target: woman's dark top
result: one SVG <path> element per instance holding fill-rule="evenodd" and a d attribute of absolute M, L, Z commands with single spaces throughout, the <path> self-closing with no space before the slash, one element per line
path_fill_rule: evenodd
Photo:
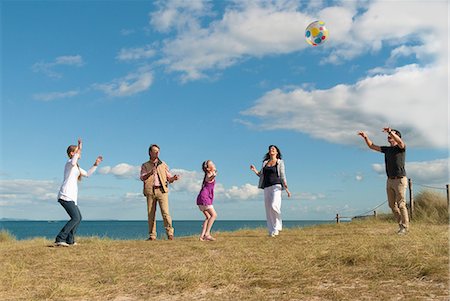
<path fill-rule="evenodd" d="M 281 184 L 281 180 L 277 172 L 277 164 L 275 165 L 270 167 L 266 165 L 263 169 L 264 179 L 264 184 L 263 186 L 264 188 L 272 186 L 272 185 Z"/>

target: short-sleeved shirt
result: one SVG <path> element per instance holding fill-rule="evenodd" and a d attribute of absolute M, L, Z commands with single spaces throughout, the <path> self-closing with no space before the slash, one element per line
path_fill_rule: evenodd
<path fill-rule="evenodd" d="M 401 148 L 397 145 L 395 146 L 381 146 L 381 152 L 385 154 L 385 163 L 386 173 L 388 177 L 399 177 L 406 176 L 405 165 L 405 158 L 406 150 Z"/>

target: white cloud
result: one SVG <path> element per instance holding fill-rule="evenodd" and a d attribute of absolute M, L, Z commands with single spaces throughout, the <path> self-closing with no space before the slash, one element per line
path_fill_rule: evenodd
<path fill-rule="evenodd" d="M 445 23 L 446 4 L 442 2 L 434 2 L 430 4 L 380 1 L 368 3 L 345 1 L 330 7 L 320 8 L 325 3 L 317 1 L 312 5 L 306 5 L 296 1 L 243 1 L 229 2 L 220 18 L 204 18 L 214 16 L 209 5 L 196 1 L 185 2 L 179 1 L 168 1 L 157 11 L 150 14 L 150 23 L 164 33 L 173 29 L 177 31 L 177 35 L 164 41 L 163 53 L 164 57 L 160 62 L 166 65 L 171 72 L 180 72 L 184 81 L 206 77 L 208 72 L 227 68 L 246 58 L 289 53 L 300 51 L 308 47 L 304 40 L 304 30 L 311 21 L 319 19 L 325 20 L 330 32 L 330 40 L 324 48 L 331 53 L 323 56 L 322 62 L 340 63 L 370 51 L 379 51 L 385 42 L 393 46 L 408 40 L 412 34 L 420 34 L 423 41 L 428 40 L 427 45 L 435 45 L 442 36 L 446 37 L 446 24 L 436 24 L 435 20 Z M 431 51 L 435 53 L 445 47 L 424 47 L 410 46 L 418 58 Z M 411 55 L 411 50 L 399 49 L 392 56 Z M 433 12 L 438 11 L 442 18 Z M 395 27 L 390 23 L 394 20 Z"/>
<path fill-rule="evenodd" d="M 302 132 L 334 143 L 353 144 L 360 144 L 364 142 L 356 135 L 358 130 L 367 131 L 375 144 L 382 144 L 386 142 L 386 136 L 380 130 L 387 125 L 401 131 L 407 145 L 414 146 L 432 146 L 444 148 L 448 146 L 447 83 L 446 68 L 441 66 L 422 68 L 414 65 L 397 68 L 393 75 L 380 75 L 365 78 L 352 85 L 338 85 L 329 89 L 308 91 L 301 88 L 286 90 L 276 89 L 268 92 L 257 101 L 254 106 L 242 112 L 243 115 L 258 117 L 261 121 L 260 127 L 267 129 L 287 129 Z"/>
<path fill-rule="evenodd" d="M 199 18 L 206 16 L 211 15 L 211 8 L 209 3 L 205 1 L 199 0 L 181 1 L 177 0 L 167 1 L 157 1 L 156 4 L 159 8 L 158 11 L 150 13 L 150 23 L 153 27 L 162 32 L 167 32 L 173 29 L 180 30 L 185 30 L 199 27 Z"/>
<path fill-rule="evenodd" d="M 76 66 L 78 67 L 83 65 L 84 63 L 82 58 L 80 55 L 77 55 L 73 56 L 61 56 L 56 58 L 54 64 L 57 65 L 61 65 Z"/>
<path fill-rule="evenodd" d="M 369 132 L 375 143 L 385 143 L 386 137 L 379 130 L 386 125 L 401 130 L 408 146 L 430 146 L 444 148 L 448 147 L 448 65 L 447 52 L 448 30 L 446 12 L 446 4 L 442 2 L 431 2 L 431 7 L 420 2 L 394 2 L 382 1 L 369 4 L 365 13 L 355 16 L 351 8 L 326 8 L 321 13 L 328 16 L 327 22 L 333 30 L 333 49 L 328 61 L 339 61 L 352 58 L 369 50 L 376 51 L 385 43 L 394 47 L 384 67 L 377 67 L 368 71 L 369 75 L 353 84 L 340 84 L 325 90 L 315 90 L 302 88 L 276 89 L 268 92 L 257 101 L 254 106 L 246 110 L 241 114 L 259 118 L 263 129 L 289 129 L 305 133 L 334 143 L 355 144 L 361 143 L 355 135 L 359 129 Z M 414 56 L 418 63 L 397 67 L 391 67 L 398 59 L 405 56 Z M 344 10 L 339 13 L 330 13 L 336 10 Z M 335 23 L 338 15 L 341 23 Z"/>
<path fill-rule="evenodd" d="M 109 83 L 97 84 L 93 84 L 92 87 L 103 92 L 109 96 L 114 97 L 122 97 L 134 95 L 140 93 L 149 89 L 153 81 L 153 76 L 151 71 L 149 71 L 147 67 L 143 67 L 135 72 L 129 74 L 122 78 L 116 79 Z"/>
<path fill-rule="evenodd" d="M 80 92 L 77 90 L 70 90 L 72 91 L 60 92 L 54 92 L 42 93 L 34 94 L 33 97 L 34 99 L 42 101 L 51 101 L 57 99 L 61 99 L 73 97 L 79 95 Z"/>
<path fill-rule="evenodd" d="M 126 163 L 120 163 L 113 167 L 107 166 L 100 168 L 99 168 L 98 172 L 105 175 L 109 174 L 114 176 L 118 178 L 123 178 L 127 179 L 132 178 L 139 179 L 140 175 L 140 166 L 136 166 L 130 165 Z"/>
<path fill-rule="evenodd" d="M 206 71 L 214 69 L 224 69 L 249 56 L 258 56 L 292 52 L 307 47 L 304 41 L 304 29 L 312 18 L 295 10 L 296 6 L 291 2 L 249 2 L 238 2 L 227 7 L 222 19 L 213 21 L 206 27 L 200 27 L 197 14 L 189 15 L 190 10 L 187 9 L 180 13 L 183 7 L 179 7 L 175 10 L 169 7 L 151 15 L 151 22 L 159 24 L 162 29 L 179 28 L 178 34 L 175 38 L 166 40 L 163 48 L 164 58 L 161 63 L 166 64 L 169 71 L 181 72 L 184 80 L 194 80 L 204 77 Z M 200 16 L 207 13 L 202 9 Z M 190 26 L 176 26 L 180 23 Z M 177 21 L 179 14 L 184 16 Z"/>
<path fill-rule="evenodd" d="M 123 60 L 127 61 L 132 60 L 137 60 L 146 59 L 154 56 L 156 52 L 150 45 L 147 45 L 147 46 L 135 48 L 122 48 L 117 56 L 118 61 L 119 60 Z"/>
<path fill-rule="evenodd" d="M 62 56 L 56 57 L 54 61 L 50 62 L 41 61 L 36 63 L 31 67 L 34 72 L 41 72 L 50 77 L 55 78 L 61 78 L 62 74 L 53 70 L 59 66 L 69 66 L 80 67 L 84 65 L 84 62 L 81 55 L 75 55 L 71 56 Z"/>
<path fill-rule="evenodd" d="M 45 180 L 14 179 L 16 180 L 0 180 L 0 199 L 2 199 L 0 206 L 11 206 L 21 204 L 25 204 L 36 201 L 41 202 L 45 202 L 50 200 L 56 202 L 57 197 L 57 193 L 60 183 L 56 183 L 55 181 Z"/>
<path fill-rule="evenodd" d="M 171 169 L 171 173 L 175 175 L 175 174 L 180 175 L 180 179 L 171 184 L 171 188 L 176 191 L 181 191 L 195 194 L 200 191 L 203 178 L 203 174 L 195 171 L 190 171 L 182 169 Z"/>
<path fill-rule="evenodd" d="M 422 185 L 439 185 L 442 189 L 446 187 L 444 186 L 449 183 L 450 178 L 449 177 L 450 168 L 448 159 L 437 159 L 437 160 L 418 162 L 406 162 L 405 167 L 407 174 L 408 178 L 411 178 L 414 183 Z M 386 175 L 385 170 L 384 164 L 373 164 L 372 167 L 374 171 L 381 175 Z"/>
<path fill-rule="evenodd" d="M 145 197 L 142 192 L 137 193 L 133 192 L 127 192 L 124 197 L 124 200 L 127 202 L 136 202 L 134 201 L 142 202 L 143 199 L 145 199 Z"/>
<path fill-rule="evenodd" d="M 260 195 L 261 193 L 260 189 L 256 186 L 251 184 L 246 183 L 246 184 L 239 186 L 232 186 L 231 188 L 218 192 L 219 197 L 220 196 L 222 195 L 226 198 L 232 200 L 243 200 L 254 199 Z"/>

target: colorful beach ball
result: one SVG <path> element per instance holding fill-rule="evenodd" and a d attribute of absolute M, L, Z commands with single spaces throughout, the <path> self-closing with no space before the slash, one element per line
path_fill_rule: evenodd
<path fill-rule="evenodd" d="M 305 36 L 306 40 L 309 44 L 313 46 L 317 46 L 323 44 L 328 38 L 329 34 L 324 22 L 319 20 L 315 21 L 308 25 L 305 31 Z"/>

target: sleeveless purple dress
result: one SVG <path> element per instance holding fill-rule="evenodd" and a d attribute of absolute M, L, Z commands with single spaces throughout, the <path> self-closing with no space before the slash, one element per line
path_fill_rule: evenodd
<path fill-rule="evenodd" d="M 214 179 L 211 183 L 205 182 L 204 182 L 197 198 L 197 205 L 201 205 L 205 206 L 212 205 L 214 196 L 214 191 L 215 181 Z"/>

